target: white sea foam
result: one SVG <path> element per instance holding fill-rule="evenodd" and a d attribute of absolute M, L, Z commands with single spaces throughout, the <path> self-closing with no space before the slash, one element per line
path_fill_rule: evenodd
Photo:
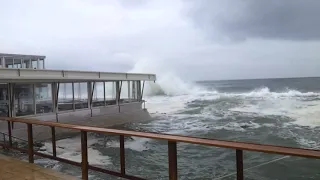
<path fill-rule="evenodd" d="M 137 61 L 135 67 L 130 72 L 156 73 L 158 79 L 155 85 L 154 83 L 147 84 L 145 93 L 150 96 L 144 98 L 147 100 L 146 106 L 151 113 L 168 114 L 174 114 L 185 110 L 187 103 L 196 100 L 215 100 L 223 98 L 240 98 L 244 102 L 236 107 L 229 109 L 232 112 L 239 112 L 254 113 L 258 115 L 273 115 L 286 116 L 292 119 L 293 123 L 304 126 L 312 126 L 310 127 L 320 126 L 320 101 L 313 100 L 308 101 L 313 98 L 320 98 L 320 92 L 301 92 L 293 89 L 289 89 L 279 92 L 273 92 L 267 87 L 261 87 L 249 92 L 238 93 L 234 92 L 232 93 L 220 92 L 213 90 L 208 91 L 194 84 L 185 82 L 177 76 L 159 61 L 151 61 L 155 63 L 150 63 L 149 59 Z M 214 118 L 211 112 L 203 110 L 201 115 Z"/>
<path fill-rule="evenodd" d="M 280 99 L 270 99 L 265 99 L 255 104 L 248 103 L 243 105 L 239 107 L 229 109 L 232 111 L 251 113 L 254 113 L 262 115 L 274 115 L 285 116 L 295 120 L 291 123 L 293 123 L 304 126 L 312 126 L 310 127 L 320 126 L 320 101 L 302 101 L 296 98 Z"/>
<path fill-rule="evenodd" d="M 176 96 L 168 98 L 159 97 L 155 101 L 151 97 L 150 102 L 151 109 L 161 113 L 169 113 L 178 112 L 184 110 L 186 103 L 195 100 L 214 100 L 225 97 L 230 98 L 243 98 L 243 104 L 238 107 L 230 109 L 232 111 L 244 112 L 253 113 L 264 115 L 275 115 L 286 116 L 293 119 L 293 123 L 304 126 L 312 126 L 310 127 L 320 126 L 320 101 L 307 101 L 311 98 L 320 98 L 320 92 L 302 92 L 295 90 L 288 90 L 281 92 L 271 92 L 269 88 L 263 87 L 246 93 L 220 93 L 216 91 L 205 91 L 198 87 L 197 92 L 193 91 L 190 94 L 182 96 Z M 203 115 L 209 115 L 211 114 L 203 110 Z M 254 104 L 249 100 L 257 100 Z M 162 103 L 156 103 L 152 104 L 152 102 L 161 102 Z"/>
<path fill-rule="evenodd" d="M 241 131 L 245 131 L 247 129 L 257 129 L 263 127 L 272 127 L 275 125 L 267 123 L 260 124 L 253 122 L 230 122 L 225 125 L 219 126 L 214 126 L 213 129 L 219 130 L 224 129 L 224 130 Z"/>
<path fill-rule="evenodd" d="M 57 141 L 56 143 L 57 149 L 56 147 L 57 155 L 59 157 L 78 162 L 81 162 L 81 150 L 80 137 L 73 137 L 75 138 L 70 138 Z M 89 138 L 87 143 L 88 145 L 88 151 L 89 163 L 95 165 L 106 165 L 111 164 L 110 158 L 107 156 L 103 155 L 97 150 L 90 147 L 94 144 L 98 143 L 98 140 L 93 138 Z M 45 146 L 41 148 L 44 153 L 52 154 L 52 146 L 51 142 L 45 142 Z"/>
<path fill-rule="evenodd" d="M 136 63 L 132 70 L 128 71 L 130 72 L 149 73 L 154 73 L 157 75 L 157 79 L 156 83 L 150 82 L 146 83 L 145 90 L 145 96 L 162 95 L 174 96 L 179 95 L 188 95 L 196 93 L 200 90 L 200 88 L 192 83 L 184 81 L 171 70 L 167 66 L 166 64 L 161 64 L 161 61 L 156 61 L 152 59 L 142 59 L 137 62 Z"/>
<path fill-rule="evenodd" d="M 149 149 L 147 145 L 148 143 L 151 139 L 146 138 L 132 137 L 131 136 L 132 140 L 127 140 L 125 143 L 125 147 L 126 149 L 130 149 L 132 150 L 141 152 Z M 120 146 L 119 141 L 110 141 L 106 143 L 106 146 L 109 147 L 119 148 Z"/>
<path fill-rule="evenodd" d="M 310 127 L 320 126 L 320 101 L 309 101 L 309 99 L 320 97 L 320 93 L 314 92 L 301 92 L 294 90 L 289 90 L 281 92 L 271 92 L 269 88 L 263 87 L 265 88 L 259 88 L 253 91 L 245 93 L 220 93 L 216 91 L 206 91 L 200 90 L 196 93 L 193 91 L 192 93 L 178 96 L 159 96 L 147 97 L 147 102 L 146 106 L 151 113 L 166 113 L 170 114 L 179 112 L 185 110 L 186 104 L 194 100 L 216 100 L 222 98 L 241 98 L 244 102 L 237 107 L 229 109 L 232 111 L 254 113 L 264 115 L 273 115 L 286 116 L 293 119 L 293 123 L 304 126 L 312 126 Z M 203 116 L 212 116 L 211 112 L 203 111 L 202 110 Z M 253 104 L 252 100 L 255 100 Z"/>
<path fill-rule="evenodd" d="M 310 148 L 313 149 L 318 149 L 319 151 L 320 147 L 320 143 L 315 141 L 306 139 L 302 137 L 301 137 L 299 138 L 298 138 L 297 142 L 304 147 Z"/>

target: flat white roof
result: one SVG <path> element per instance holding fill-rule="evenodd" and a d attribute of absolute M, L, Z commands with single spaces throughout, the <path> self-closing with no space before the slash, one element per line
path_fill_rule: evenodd
<path fill-rule="evenodd" d="M 149 74 L 129 73 L 107 72 L 85 71 L 58 70 L 38 69 L 26 69 L 4 68 L 0 68 L 0 82 L 6 82 L 6 83 L 10 82 L 14 83 L 15 82 L 32 82 L 36 83 L 51 82 L 76 82 L 99 81 L 118 81 L 116 80 L 125 81 L 131 80 L 152 81 L 156 80 L 156 74 Z"/>
<path fill-rule="evenodd" d="M 3 57 L 7 59 L 31 59 L 33 60 L 42 59 L 42 60 L 46 58 L 46 56 L 38 55 L 32 55 L 16 54 L 0 53 L 0 60 Z"/>

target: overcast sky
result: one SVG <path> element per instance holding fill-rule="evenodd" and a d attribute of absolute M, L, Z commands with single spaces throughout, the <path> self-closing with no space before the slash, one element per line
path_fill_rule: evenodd
<path fill-rule="evenodd" d="M 320 76 L 320 0 L 314 0 L 117 0 L 4 0 L 0 0 L 0 52 L 7 53 L 38 54 L 47 56 L 46 68 L 63 69 L 76 69 L 106 71 L 128 71 L 156 73 L 160 76 L 167 73 L 175 74 L 186 80 L 235 79 L 277 77 Z"/>

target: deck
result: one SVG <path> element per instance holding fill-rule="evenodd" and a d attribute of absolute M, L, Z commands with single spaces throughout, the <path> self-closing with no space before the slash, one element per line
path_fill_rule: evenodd
<path fill-rule="evenodd" d="M 0 154 L 0 172 L 1 176 L 0 179 L 3 180 L 76 180 L 77 178 L 70 176 L 54 171 L 53 170 L 44 168 L 37 165 L 26 162 L 13 158 L 6 156 Z"/>

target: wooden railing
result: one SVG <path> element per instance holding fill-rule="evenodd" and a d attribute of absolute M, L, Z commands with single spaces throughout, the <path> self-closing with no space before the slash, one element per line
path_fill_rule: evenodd
<path fill-rule="evenodd" d="M 237 180 L 244 180 L 243 167 L 243 150 L 275 154 L 287 155 L 300 157 L 320 159 L 320 151 L 316 150 L 296 148 L 269 145 L 265 145 L 250 143 L 227 141 L 210 139 L 198 138 L 174 135 L 140 132 L 102 128 L 88 126 L 84 126 L 36 120 L 30 119 L 8 118 L 0 118 L 0 120 L 9 122 L 8 123 L 9 144 L 0 144 L 4 147 L 9 148 L 28 153 L 29 160 L 30 164 L 34 162 L 34 155 L 40 156 L 46 158 L 52 159 L 73 165 L 81 167 L 82 171 L 82 179 L 87 180 L 88 178 L 88 170 L 92 170 L 127 179 L 136 180 L 144 179 L 139 177 L 128 175 L 125 168 L 126 163 L 125 160 L 125 145 L 124 136 L 132 136 L 155 139 L 168 141 L 169 178 L 170 180 L 174 180 L 178 179 L 177 165 L 177 143 L 181 142 L 195 144 L 225 148 L 234 149 L 236 152 L 236 156 Z M 120 139 L 120 170 L 119 172 L 108 170 L 98 167 L 93 166 L 88 163 L 87 140 L 87 133 L 89 132 L 108 134 L 119 135 Z M 56 137 L 55 128 L 65 128 L 75 130 L 79 130 L 81 133 L 81 147 L 82 161 L 81 163 L 57 157 L 56 148 Z M 34 151 L 33 142 L 33 125 L 38 125 L 50 127 L 52 134 L 52 155 L 45 154 Z M 15 122 L 27 124 L 28 142 L 28 149 L 23 149 L 12 146 L 12 128 L 11 123 Z"/>

